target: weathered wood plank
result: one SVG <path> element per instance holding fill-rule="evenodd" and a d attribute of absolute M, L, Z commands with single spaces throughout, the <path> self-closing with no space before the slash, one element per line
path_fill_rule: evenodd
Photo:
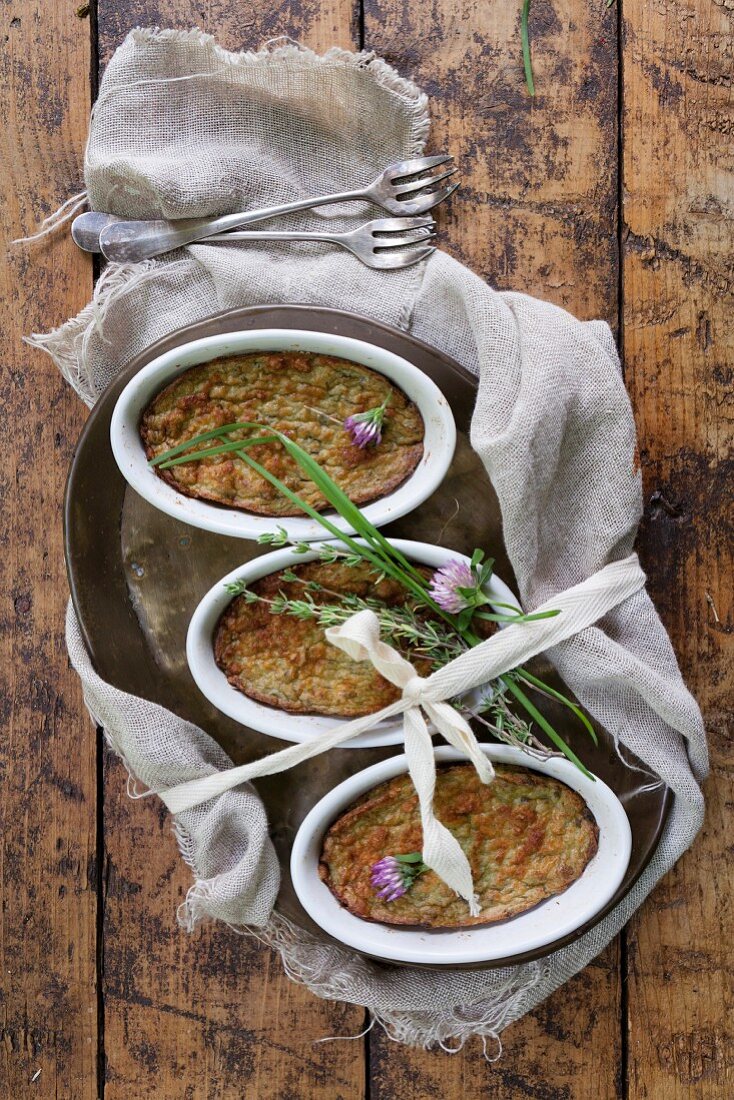
<path fill-rule="evenodd" d="M 734 1093 L 732 870 L 727 855 L 733 820 L 729 787 L 733 762 L 727 735 L 734 703 L 734 640 L 732 594 L 732 474 L 734 343 L 731 321 L 734 298 L 734 150 L 731 115 L 734 14 L 727 4 L 650 4 L 634 0 L 624 5 L 624 346 L 628 383 L 638 419 L 647 508 L 641 550 L 655 600 L 670 631 L 684 674 L 706 713 L 715 774 L 709 783 L 706 831 L 632 923 L 629 934 L 629 1094 L 631 1098 L 718 1098 Z"/>
<path fill-rule="evenodd" d="M 417 16 L 409 0 L 365 0 L 365 42 L 429 92 L 433 120 L 431 148 L 452 151 L 460 165 L 462 188 L 444 218 L 446 249 L 499 287 L 525 291 L 556 302 L 585 318 L 603 317 L 616 326 L 618 267 L 616 224 L 617 186 L 617 43 L 615 14 L 601 5 L 591 7 L 573 0 L 532 3 L 531 29 L 537 94 L 532 102 L 525 91 L 519 37 L 519 4 L 500 5 L 474 0 L 440 0 Z M 414 1100 L 427 1095 L 478 1097 L 611 1098 L 619 1095 L 621 1059 L 619 955 L 616 943 L 596 962 L 534 1013 L 505 1032 L 506 1053 L 496 1067 L 486 1068 L 479 1044 L 454 1057 L 399 1050 L 373 1030 L 370 1057 L 374 1070 L 373 1095 L 380 1100 Z"/>
<path fill-rule="evenodd" d="M 189 936 L 175 924 L 175 912 L 192 879 L 178 854 L 167 815 L 153 802 L 128 803 L 122 770 L 116 763 L 105 771 L 105 860 L 104 957 L 106 1100 L 159 1096 L 171 1100 L 238 1099 L 244 1095 L 264 1100 L 356 1100 L 365 1094 L 364 1043 L 314 1043 L 325 1036 L 358 1034 L 363 1028 L 363 1010 L 319 1000 L 286 978 L 278 958 L 252 940 L 216 924 Z M 132 25 L 201 26 L 228 49 L 256 48 L 269 38 L 285 33 L 317 48 L 353 44 L 354 8 L 349 0 L 291 5 L 213 3 L 204 14 L 198 5 L 181 0 L 163 5 L 100 0 L 98 18 L 101 58 L 108 58 Z"/>
<path fill-rule="evenodd" d="M 166 810 L 155 800 L 130 801 L 124 797 L 125 775 L 120 762 L 109 756 L 105 767 L 104 969 L 106 1078 L 105 1099 L 163 1097 L 167 1100 L 239 1099 L 248 1095 L 263 1100 L 332 1100 L 362 1097 L 364 1088 L 362 1043 L 317 1043 L 326 1036 L 359 1034 L 364 1014 L 348 1006 L 320 1001 L 287 979 L 275 954 L 220 924 L 207 924 L 190 936 L 177 927 L 174 914 L 191 884 L 191 875 L 179 856 Z"/>
<path fill-rule="evenodd" d="M 0 755 L 0 876 L 3 902 L 0 917 L 0 1095 L 17 1100 L 33 1096 L 86 1100 L 97 1096 L 96 902 L 95 889 L 95 734 L 83 707 L 78 682 L 68 666 L 62 635 L 66 594 L 60 510 L 67 465 L 84 416 L 79 403 L 48 358 L 20 343 L 24 333 L 52 328 L 87 301 L 92 285 L 91 267 L 68 239 L 50 246 L 17 246 L 6 253 L 10 240 L 36 228 L 40 213 L 50 213 L 62 198 L 79 190 L 79 174 L 89 103 L 89 23 L 76 18 L 72 4 L 47 2 L 4 4 L 0 32 L 0 190 L 0 253 L 0 313 L 2 422 L 0 481 L 3 501 L 1 658 L 3 733 Z"/>
<path fill-rule="evenodd" d="M 499 287 L 526 291 L 559 304 L 584 317 L 617 318 L 617 43 L 615 14 L 602 4 L 591 6 L 575 0 L 534 0 L 530 16 L 537 97 L 531 101 L 524 86 L 519 30 L 521 3 L 498 4 L 485 0 L 440 0 L 418 13 L 410 0 L 365 0 L 365 47 L 375 50 L 420 84 L 431 96 L 432 148 L 451 150 L 461 167 L 461 191 L 445 217 L 447 250 Z"/>
<path fill-rule="evenodd" d="M 130 29 L 139 26 L 187 29 L 195 26 L 214 35 L 220 46 L 232 50 L 256 50 L 272 40 L 285 36 L 319 51 L 335 46 L 353 50 L 358 45 L 360 0 L 280 0 L 274 3 L 266 3 L 261 0 L 245 5 L 229 0 L 211 0 L 205 7 L 190 0 L 98 0 L 98 17 L 100 60 L 105 63 Z"/>

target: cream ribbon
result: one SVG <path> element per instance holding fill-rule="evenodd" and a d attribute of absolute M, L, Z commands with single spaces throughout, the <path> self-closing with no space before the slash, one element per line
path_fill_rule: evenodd
<path fill-rule="evenodd" d="M 455 837 L 435 818 L 433 807 L 436 773 L 434 752 L 426 716 L 447 741 L 468 756 L 483 783 L 490 782 L 494 773 L 491 763 L 481 750 L 468 723 L 447 701 L 490 681 L 594 624 L 597 620 L 645 586 L 645 577 L 636 554 L 610 564 L 583 582 L 551 598 L 534 611 L 558 610 L 558 616 L 508 626 L 424 679 L 402 655 L 379 638 L 379 622 L 373 611 L 361 610 L 340 626 L 325 631 L 328 641 L 358 661 L 369 660 L 383 676 L 402 690 L 400 698 L 380 711 L 340 725 L 304 743 L 296 744 L 249 764 L 214 773 L 159 792 L 168 809 L 177 815 L 252 779 L 281 772 L 353 738 L 387 718 L 402 713 L 405 749 L 410 775 L 418 796 L 423 833 L 423 860 L 434 872 L 468 903 L 473 916 L 479 912 L 468 861 Z"/>

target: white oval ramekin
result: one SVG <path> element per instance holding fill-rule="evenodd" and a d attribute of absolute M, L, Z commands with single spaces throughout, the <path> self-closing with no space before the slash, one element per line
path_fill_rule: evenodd
<path fill-rule="evenodd" d="M 236 569 L 220 580 L 203 598 L 193 614 L 188 630 L 186 650 L 189 667 L 195 682 L 206 698 L 225 714 L 248 727 L 281 739 L 293 742 L 305 742 L 347 720 L 326 716 L 293 714 L 256 702 L 232 686 L 217 665 L 214 657 L 213 638 L 218 621 L 233 597 L 225 585 L 239 580 L 249 585 L 270 573 L 317 559 L 318 550 L 297 555 L 291 547 L 263 555 Z M 392 544 L 412 561 L 436 569 L 451 559 L 470 560 L 463 555 L 443 547 L 407 540 L 393 539 Z M 402 718 L 384 720 L 372 730 L 359 735 L 347 743 L 348 748 L 371 748 L 402 743 Z M 485 588 L 490 599 L 519 608 L 517 599 L 505 583 L 493 574 Z"/>
<path fill-rule="evenodd" d="M 599 849 L 580 876 L 566 891 L 511 919 L 491 925 L 448 931 L 421 930 L 368 922 L 350 913 L 342 906 L 319 876 L 319 862 L 324 834 L 337 817 L 357 799 L 382 782 L 407 771 L 405 755 L 394 756 L 354 774 L 327 793 L 309 812 L 295 836 L 290 865 L 293 885 L 300 902 L 312 919 L 328 934 L 344 944 L 374 958 L 407 964 L 452 966 L 488 963 L 533 951 L 571 934 L 591 919 L 612 899 L 623 879 L 631 853 L 631 830 L 624 808 L 612 790 L 600 780 L 590 780 L 567 759 L 555 757 L 545 761 L 534 760 L 520 750 L 502 745 L 482 745 L 482 749 L 493 762 L 520 765 L 560 780 L 583 797 L 599 828 Z M 455 749 L 442 747 L 435 750 L 438 763 L 461 761 L 463 757 Z"/>
<path fill-rule="evenodd" d="M 113 411 L 110 432 L 113 454 L 125 479 L 141 497 L 168 515 L 199 528 L 224 535 L 252 539 L 281 526 L 293 540 L 324 539 L 325 529 L 309 516 L 281 517 L 260 516 L 185 496 L 158 476 L 148 464 L 138 429 L 143 412 L 157 394 L 186 369 L 218 357 L 260 351 L 306 351 L 341 357 L 381 373 L 403 391 L 420 411 L 425 427 L 423 456 L 413 473 L 396 490 L 362 507 L 363 513 L 377 527 L 411 512 L 432 494 L 442 481 L 452 460 L 456 441 L 456 430 L 452 412 L 444 395 L 426 374 L 403 358 L 375 345 L 339 335 L 300 330 L 264 329 L 207 336 L 166 352 L 143 367 L 123 390 Z M 339 516 L 327 513 L 337 529 L 353 533 L 353 529 Z"/>

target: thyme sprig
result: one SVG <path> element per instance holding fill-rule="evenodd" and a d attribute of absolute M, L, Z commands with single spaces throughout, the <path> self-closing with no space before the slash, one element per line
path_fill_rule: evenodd
<path fill-rule="evenodd" d="M 185 441 L 150 460 L 150 465 L 165 470 L 182 464 L 227 454 L 239 459 L 267 481 L 300 510 L 321 525 L 337 544 L 344 546 L 346 560 L 368 562 L 379 576 L 389 577 L 398 582 L 436 620 L 447 623 L 467 647 L 480 644 L 483 639 L 471 628 L 473 615 L 490 616 L 476 607 L 465 609 L 458 615 L 446 610 L 433 598 L 428 581 L 400 550 L 387 540 L 315 460 L 286 434 L 258 423 L 242 421 L 222 426 Z M 341 531 L 331 519 L 318 511 L 248 453 L 249 449 L 264 444 L 281 445 L 336 512 L 356 533 L 356 537 Z M 521 688 L 516 673 L 524 674 L 526 686 L 536 686 L 525 669 L 499 677 L 502 685 L 546 734 L 555 746 L 586 775 L 593 778 L 578 757 Z M 595 741 L 595 733 L 587 718 L 573 702 L 558 692 L 552 696 L 565 704 L 581 721 Z M 482 554 L 478 551 L 472 559 L 472 569 L 481 569 L 482 583 L 491 575 L 491 563 L 482 563 Z M 538 618 L 538 614 L 524 615 L 511 608 L 507 619 L 514 623 Z M 270 539 L 271 545 L 284 545 L 288 536 L 280 527 Z M 294 547 L 296 553 L 304 553 L 312 547 L 301 542 Z M 495 613 L 491 617 L 498 622 L 504 617 Z M 543 684 L 547 695 L 555 690 Z M 231 439 L 236 432 L 241 438 Z"/>
<path fill-rule="evenodd" d="M 362 597 L 355 594 L 334 592 L 314 582 L 303 581 L 291 570 L 284 570 L 283 579 L 291 583 L 300 582 L 304 587 L 304 594 L 299 598 L 288 597 L 282 590 L 274 596 L 267 597 L 253 591 L 243 582 L 237 581 L 225 586 L 231 594 L 243 597 L 247 603 L 260 603 L 267 606 L 272 614 L 285 614 L 301 620 L 312 620 L 324 628 L 340 626 L 359 610 L 371 610 L 377 616 L 382 634 L 407 645 L 413 654 L 430 660 L 434 668 L 440 667 L 466 650 L 468 646 L 458 635 L 443 624 L 420 616 L 409 606 L 390 607 L 376 597 Z M 332 597 L 336 602 L 320 602 L 313 594 Z"/>
<path fill-rule="evenodd" d="M 377 614 L 381 634 L 407 646 L 412 656 L 427 659 L 435 670 L 469 649 L 462 638 L 443 624 L 421 616 L 410 606 L 390 607 L 376 597 L 361 597 L 353 593 L 336 592 L 314 581 L 301 578 L 290 568 L 282 573 L 284 582 L 302 584 L 305 594 L 300 598 L 292 598 L 282 591 L 272 597 L 266 597 L 249 588 L 244 581 L 229 582 L 225 587 L 234 596 L 241 596 L 248 604 L 259 603 L 268 607 L 271 614 L 292 616 L 297 619 L 314 621 L 322 628 L 340 626 L 357 611 L 368 609 Z M 453 703 L 467 720 L 476 719 L 499 740 L 522 749 L 539 758 L 564 755 L 559 751 L 550 751 L 533 735 L 531 726 L 510 708 L 507 699 L 508 688 L 504 680 L 531 674 L 519 669 L 485 685 L 481 700 L 473 705 L 461 700 Z M 533 675 L 532 680 L 545 695 L 558 698 L 560 694 Z M 334 598 L 337 602 L 320 603 L 313 593 Z"/>

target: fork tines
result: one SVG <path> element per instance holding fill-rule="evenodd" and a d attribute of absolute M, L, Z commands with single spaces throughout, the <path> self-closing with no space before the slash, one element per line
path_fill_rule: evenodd
<path fill-rule="evenodd" d="M 361 227 L 371 241 L 369 260 L 363 254 L 362 259 L 371 266 L 385 269 L 406 267 L 425 259 L 435 251 L 435 247 L 427 243 L 435 238 L 435 223 L 431 217 L 395 217 L 374 220 Z"/>
<path fill-rule="evenodd" d="M 388 204 L 392 212 L 410 215 L 419 215 L 431 209 L 450 196 L 458 188 L 458 183 L 442 187 L 437 186 L 452 177 L 458 170 L 455 166 L 437 174 L 431 174 L 431 170 L 452 164 L 454 158 L 449 155 L 435 155 L 430 157 L 415 158 L 394 164 L 385 172 L 385 183 L 389 190 Z"/>

